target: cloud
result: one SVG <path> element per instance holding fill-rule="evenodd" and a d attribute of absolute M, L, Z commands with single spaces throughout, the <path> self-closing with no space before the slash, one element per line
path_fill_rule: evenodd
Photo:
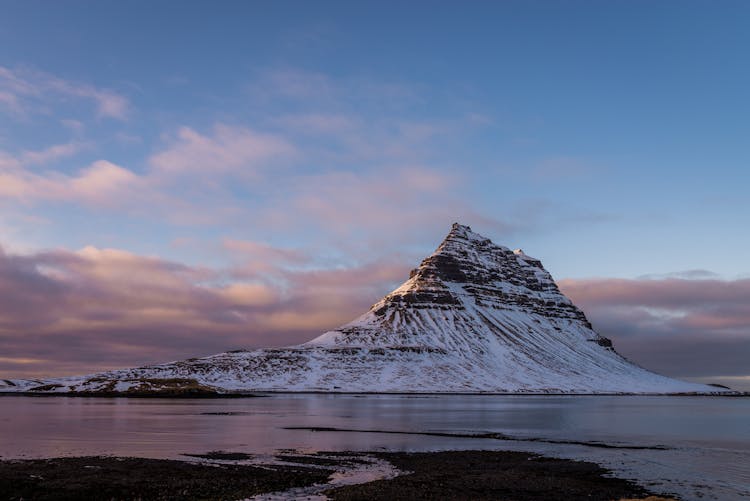
<path fill-rule="evenodd" d="M 62 125 L 74 133 L 78 134 L 82 133 L 85 129 L 85 125 L 81 121 L 73 119 L 63 119 L 59 121 Z"/>
<path fill-rule="evenodd" d="M 75 142 L 54 145 L 38 151 L 23 151 L 15 155 L 0 150 L 0 198 L 16 200 L 26 204 L 42 201 L 64 202 L 100 208 L 105 207 L 123 209 L 135 213 L 148 213 L 150 218 L 156 209 L 168 219 L 198 224 L 213 216 L 221 217 L 237 210 L 231 197 L 231 190 L 237 186 L 237 179 L 257 184 L 266 167 L 278 168 L 295 154 L 295 149 L 288 141 L 275 135 L 256 132 L 247 128 L 216 124 L 211 135 L 204 135 L 188 127 L 181 127 L 168 146 L 150 157 L 144 173 L 140 174 L 108 160 L 98 160 L 72 174 L 55 170 L 37 171 L 29 167 L 50 164 L 75 155 L 91 146 L 87 143 Z"/>
<path fill-rule="evenodd" d="M 85 149 L 90 145 L 78 142 L 72 142 L 68 143 L 53 145 L 42 150 L 36 151 L 24 151 L 20 157 L 20 163 L 24 165 L 41 165 L 50 163 L 65 158 L 73 156 Z"/>
<path fill-rule="evenodd" d="M 688 279 L 667 277 L 656 279 L 606 279 L 564 280 L 560 282 L 560 289 L 586 312 L 598 333 L 614 338 L 616 348 L 648 368 L 677 377 L 729 377 L 750 375 L 750 312 L 750 279 L 720 280 L 713 278 Z M 706 277 L 711 275 L 702 270 L 697 276 Z M 675 275 L 696 276 L 692 271 Z"/>
<path fill-rule="evenodd" d="M 47 73 L 29 68 L 11 68 L 0 66 L 0 105 L 14 114 L 23 115 L 44 111 L 48 104 L 70 98 L 75 98 L 92 102 L 98 116 L 123 120 L 128 117 L 130 110 L 130 104 L 128 99 L 122 95 L 112 90 L 99 88 L 92 85 L 69 81 Z"/>
<path fill-rule="evenodd" d="M 421 167 L 404 167 L 406 168 L 385 169 L 375 173 L 360 173 L 337 171 L 303 177 L 297 182 L 295 191 L 289 202 L 299 211 L 314 220 L 325 221 L 327 226 L 351 227 L 357 224 L 369 227 L 376 225 L 394 226 L 414 218 L 423 219 L 428 213 L 437 218 L 436 212 L 442 212 L 441 205 L 446 209 L 452 204 L 448 194 L 448 186 L 459 181 L 447 174 Z M 442 194 L 446 199 L 440 200 Z"/>
<path fill-rule="evenodd" d="M 13 173 L 17 175 L 25 175 L 31 173 L 26 171 L 26 167 L 42 165 L 53 163 L 59 160 L 76 155 L 80 152 L 90 147 L 88 143 L 74 142 L 53 145 L 41 150 L 26 150 L 16 155 L 0 150 L 0 176 L 4 173 Z"/>
<path fill-rule="evenodd" d="M 0 90 L 0 102 L 6 109 L 11 111 L 16 114 L 23 114 L 23 109 L 19 97 L 12 93 L 4 90 Z M 0 67 L 0 72 L 2 69 Z"/>
<path fill-rule="evenodd" d="M 232 276 L 236 278 L 258 278 L 264 274 L 278 270 L 282 267 L 293 266 L 302 266 L 311 262 L 311 257 L 300 250 L 275 247 L 265 243 L 232 239 L 225 239 L 222 243 L 223 249 L 229 252 L 234 261 L 238 263 L 233 269 Z"/>
<path fill-rule="evenodd" d="M 295 113 L 334 114 L 355 110 L 360 114 L 367 112 L 370 119 L 377 117 L 395 117 L 416 106 L 424 105 L 427 101 L 427 89 L 417 83 L 394 80 L 384 80 L 368 75 L 354 75 L 333 77 L 325 73 L 294 68 L 271 68 L 259 71 L 254 79 L 247 87 L 246 97 L 253 103 L 260 106 L 278 106 L 278 109 L 295 110 Z"/>
<path fill-rule="evenodd" d="M 235 348 L 285 345 L 305 341 L 362 313 L 398 280 L 405 279 L 408 266 L 390 261 L 374 261 L 346 268 L 288 269 L 284 263 L 307 259 L 286 250 L 234 241 L 235 250 L 259 256 L 280 256 L 280 263 L 265 273 L 274 280 L 227 278 L 234 276 L 233 271 L 188 266 L 154 257 L 140 256 L 121 250 L 86 247 L 78 251 L 54 250 L 21 255 L 0 253 L 0 335 L 0 372 L 3 377 L 33 376 L 82 372 L 205 355 Z"/>
<path fill-rule="evenodd" d="M 244 259 L 248 259 L 274 263 L 303 263 L 307 262 L 309 258 L 301 250 L 278 248 L 262 242 L 246 241 L 231 239 L 225 239 L 223 242 L 223 247 L 235 254 L 241 255 Z"/>
<path fill-rule="evenodd" d="M 78 200 L 83 200 L 93 205 L 102 206 L 118 202 L 138 188 L 142 181 L 138 176 L 129 170 L 104 160 L 99 160 L 80 172 L 78 176 L 67 180 L 67 187 L 70 191 L 70 198 Z"/>
<path fill-rule="evenodd" d="M 361 116 L 341 113 L 302 113 L 283 115 L 272 120 L 269 132 L 217 123 L 208 134 L 182 126 L 163 148 L 148 159 L 149 170 L 143 178 L 164 192 L 177 195 L 183 203 L 173 204 L 171 212 L 178 212 L 181 219 L 188 223 L 209 218 L 234 219 L 245 224 L 249 216 L 259 228 L 316 228 L 322 236 L 336 236 L 359 231 L 409 228 L 418 232 L 443 227 L 457 219 L 488 221 L 495 229 L 503 225 L 477 214 L 468 203 L 460 201 L 461 176 L 434 166 L 432 161 L 418 161 L 440 135 L 450 133 L 445 123 L 394 121 L 386 123 L 365 123 Z"/>
<path fill-rule="evenodd" d="M 129 170 L 104 160 L 98 160 L 71 176 L 52 171 L 40 174 L 21 168 L 20 162 L 13 168 L 4 169 L 0 163 L 0 198 L 14 199 L 26 203 L 30 203 L 39 200 L 63 202 L 74 202 L 99 207 L 115 206 L 138 199 L 138 193 L 143 185 L 143 180 Z M 42 153 L 35 160 L 50 154 Z"/>
<path fill-rule="evenodd" d="M 637 277 L 637 279 L 641 279 L 645 280 L 650 279 L 666 279 L 670 278 L 685 279 L 719 279 L 720 275 L 709 270 L 696 269 L 692 270 L 688 270 L 673 272 L 654 274 L 648 274 Z"/>
<path fill-rule="evenodd" d="M 222 124 L 216 124 L 211 136 L 203 135 L 188 127 L 181 127 L 171 145 L 166 149 L 154 155 L 149 159 L 149 163 L 156 172 L 168 174 L 200 174 L 210 177 L 231 173 L 250 176 L 255 176 L 260 168 L 293 155 L 295 151 L 294 147 L 285 139 L 269 134 L 260 133 L 243 127 L 232 127 Z"/>
<path fill-rule="evenodd" d="M 221 246 L 234 257 L 231 267 L 219 269 L 197 267 L 114 249 L 105 249 L 89 246 L 77 251 L 55 250 L 24 254 L 0 253 L 0 345 L 2 377 L 31 376 L 82 372 L 204 355 L 230 349 L 295 344 L 352 319 L 405 278 L 417 260 L 396 255 L 342 266 L 338 261 L 322 265 L 303 251 L 253 241 L 225 239 Z M 584 309 L 599 333 L 614 339 L 617 350 L 647 368 L 671 376 L 711 382 L 734 382 L 739 389 L 749 377 L 747 361 L 750 357 L 750 279 L 727 281 L 711 279 L 692 280 L 670 278 L 655 280 L 594 279 L 560 281 L 561 290 Z"/>
<path fill-rule="evenodd" d="M 750 279 L 730 280 L 705 279 L 693 280 L 674 278 L 659 279 L 610 279 L 564 280 L 559 284 L 575 298 L 588 304 L 600 307 L 616 307 L 643 308 L 685 313 L 683 320 L 683 326 L 697 315 L 720 316 L 733 313 L 732 317 L 743 316 L 750 318 L 750 313 L 745 306 L 750 303 Z"/>
<path fill-rule="evenodd" d="M 261 232 L 278 225 L 281 229 L 306 228 L 319 234 L 314 243 L 368 231 L 381 241 L 389 229 L 412 241 L 441 230 L 454 220 L 469 220 L 508 230 L 511 225 L 479 214 L 466 199 L 465 172 L 434 153 L 447 141 L 459 141 L 461 133 L 487 121 L 475 113 L 457 112 L 456 117 L 414 120 L 413 105 L 424 102 L 417 86 L 358 77 L 336 77 L 286 68 L 262 72 L 254 82 L 252 94 L 242 98 L 258 107 L 251 125 L 216 123 L 206 128 L 183 124 L 164 134 L 162 144 L 141 160 L 120 161 L 112 157 L 100 158 L 96 164 L 65 165 L 65 171 L 30 169 L 31 165 L 46 165 L 81 151 L 88 145 L 73 142 L 0 158 L 0 175 L 6 186 L 0 188 L 0 197 L 20 203 L 26 208 L 38 202 L 70 203 L 98 209 L 106 207 L 134 215 L 163 218 L 159 223 L 202 225 L 209 223 L 234 228 L 245 227 L 251 219 Z M 46 93 L 93 100 L 105 111 L 118 105 L 106 105 L 101 89 L 74 84 L 36 70 L 2 68 L 2 86 L 28 106 Z M 131 144 L 128 155 L 149 142 L 120 132 L 113 135 L 116 141 Z M 66 116 L 65 126 L 79 134 L 82 124 Z"/>
<path fill-rule="evenodd" d="M 332 247 L 349 259 L 353 256 L 373 259 L 385 253 L 441 237 L 447 227 L 454 221 L 470 221 L 478 228 L 490 229 L 500 234 L 506 234 L 517 229 L 514 224 L 480 214 L 459 195 L 463 188 L 460 177 L 428 167 L 415 165 L 386 167 L 373 171 L 355 172 L 336 170 L 307 175 L 301 174 L 288 178 L 259 211 L 254 223 L 257 230 L 282 232 L 304 237 L 308 242 Z"/>
<path fill-rule="evenodd" d="M 22 168 L 22 164 L 20 160 L 4 151 L 0 150 L 0 171 L 13 171 Z"/>
<path fill-rule="evenodd" d="M 265 226 L 296 234 L 311 234 L 330 243 L 334 242 L 349 255 L 373 257 L 421 243 L 432 242 L 442 237 L 450 224 L 457 221 L 471 223 L 479 230 L 493 233 L 497 236 L 506 236 L 524 227 L 525 222 L 486 215 L 477 210 L 466 196 L 465 180 L 462 173 L 421 164 L 385 165 L 378 169 L 358 171 L 333 170 L 314 174 L 300 175 L 285 184 L 287 188 L 278 192 L 278 198 L 270 199 L 257 223 L 259 227 Z"/>

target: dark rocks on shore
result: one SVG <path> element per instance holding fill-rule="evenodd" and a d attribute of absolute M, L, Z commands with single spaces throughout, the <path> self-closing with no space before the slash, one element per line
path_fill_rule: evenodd
<path fill-rule="evenodd" d="M 576 499 L 598 500 L 645 499 L 651 494 L 630 481 L 605 476 L 607 470 L 593 463 L 544 457 L 523 452 L 495 451 L 449 451 L 429 453 L 380 453 L 375 455 L 386 460 L 404 472 L 411 472 L 392 479 L 342 487 L 325 492 L 333 500 L 383 500 L 404 499 L 457 500 L 531 500 L 566 501 Z M 648 497 L 653 500 L 674 498 Z"/>
<path fill-rule="evenodd" d="M 331 472 L 309 468 L 283 466 L 268 468 L 228 464 L 199 464 L 180 461 L 136 458 L 90 457 L 77 457 L 40 460 L 0 461 L 0 499 L 7 500 L 132 500 L 197 500 L 242 499 L 262 493 L 306 486 L 325 481 Z"/>
<path fill-rule="evenodd" d="M 372 456 L 389 462 L 402 472 L 395 478 L 328 489 L 325 494 L 335 500 L 439 499 L 444 500 L 565 500 L 576 499 L 599 500 L 646 499 L 652 501 L 674 499 L 653 497 L 644 489 L 629 481 L 605 476 L 610 472 L 592 463 L 543 457 L 531 453 L 500 451 L 457 451 L 422 453 L 322 453 L 312 455 L 282 454 L 276 457 L 287 464 L 240 465 L 227 462 L 251 458 L 245 453 L 215 451 L 195 456 L 219 462 L 203 463 L 138 458 L 86 457 L 34 460 L 0 461 L 0 499 L 69 500 L 146 500 L 241 499 L 264 493 L 278 493 L 292 489 L 326 483 L 332 473 L 357 462 L 357 457 Z"/>

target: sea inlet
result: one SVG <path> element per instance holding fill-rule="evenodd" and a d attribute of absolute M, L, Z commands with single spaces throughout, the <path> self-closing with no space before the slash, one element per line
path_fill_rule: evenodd
<path fill-rule="evenodd" d="M 498 450 L 533 452 L 553 457 L 591 461 L 611 470 L 615 476 L 633 480 L 653 492 L 673 494 L 685 500 L 704 499 L 730 500 L 750 497 L 750 398 L 730 397 L 463 395 L 303 394 L 260 394 L 254 397 L 223 399 L 108 398 L 10 396 L 0 398 L 0 455 L 2 460 L 84 456 L 109 456 L 190 460 L 211 451 L 228 451 L 247 458 L 276 457 L 283 453 L 307 454 L 319 451 L 395 451 Z"/>

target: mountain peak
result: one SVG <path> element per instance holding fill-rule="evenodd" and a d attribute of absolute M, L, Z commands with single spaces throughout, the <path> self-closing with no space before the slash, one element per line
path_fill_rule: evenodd
<path fill-rule="evenodd" d="M 456 239 L 470 241 L 479 241 L 490 240 L 485 237 L 479 234 L 472 231 L 471 227 L 467 225 L 463 225 L 457 222 L 453 223 L 449 232 L 443 241 L 447 240 Z"/>
<path fill-rule="evenodd" d="M 458 222 L 454 222 L 451 228 L 450 233 L 472 233 L 471 227 L 467 225 L 462 225 L 462 224 Z"/>
<path fill-rule="evenodd" d="M 635 366 L 615 352 L 611 342 L 595 332 L 582 311 L 563 295 L 540 261 L 497 244 L 456 222 L 440 246 L 412 272 L 408 280 L 353 321 L 299 346 L 234 352 L 156 366 L 108 372 L 93 376 L 44 381 L 10 382 L 15 391 L 111 392 L 114 387 L 140 391 L 147 382 L 194 382 L 223 391 L 476 392 L 568 393 L 717 392 L 715 388 L 672 380 Z"/>
<path fill-rule="evenodd" d="M 411 345 L 417 342 L 421 345 L 443 348 L 452 342 L 444 336 L 437 337 L 425 332 L 416 335 L 413 328 L 421 322 L 419 315 L 443 315 L 447 312 L 462 312 L 472 318 L 472 322 L 481 325 L 483 317 L 500 313 L 535 316 L 580 322 L 586 326 L 590 325 L 583 312 L 561 293 L 552 278 L 539 261 L 494 243 L 489 239 L 472 231 L 469 226 L 454 223 L 450 231 L 438 248 L 411 272 L 408 280 L 371 307 L 370 311 L 354 321 L 311 341 L 307 345 L 371 346 L 376 345 Z"/>
<path fill-rule="evenodd" d="M 508 250 L 501 246 L 497 246 L 488 238 L 475 232 L 468 226 L 454 222 L 449 232 L 441 243 L 431 257 L 440 254 L 466 255 L 470 253 L 474 254 L 491 248 Z"/>

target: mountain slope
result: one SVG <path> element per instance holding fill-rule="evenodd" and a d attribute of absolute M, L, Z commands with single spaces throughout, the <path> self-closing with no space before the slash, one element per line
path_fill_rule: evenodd
<path fill-rule="evenodd" d="M 645 370 L 617 354 L 609 340 L 595 333 L 583 312 L 564 296 L 539 260 L 495 244 L 465 226 L 454 224 L 449 234 L 432 255 L 426 258 L 403 285 L 391 292 L 354 321 L 303 344 L 286 348 L 233 352 L 203 358 L 148 367 L 108 372 L 91 376 L 38 381 L 15 381 L 2 391 L 100 392 L 261 391 L 571 393 L 718 393 L 718 388 L 675 380 Z"/>

